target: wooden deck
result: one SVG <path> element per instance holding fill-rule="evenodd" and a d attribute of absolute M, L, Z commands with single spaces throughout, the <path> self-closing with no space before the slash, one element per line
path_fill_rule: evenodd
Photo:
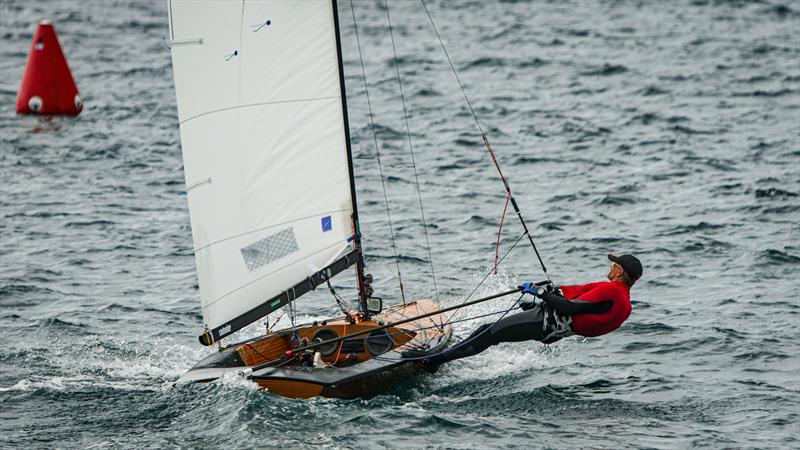
<path fill-rule="evenodd" d="M 446 314 L 436 314 L 431 316 L 360 336 L 343 340 L 309 354 L 304 363 L 302 358 L 295 358 L 250 378 L 262 388 L 284 396 L 296 398 L 307 398 L 320 395 L 349 398 L 375 392 L 402 381 L 417 372 L 415 363 L 401 361 L 399 352 L 411 348 L 443 347 L 448 342 L 452 332 L 450 325 L 444 323 Z M 438 306 L 428 298 L 404 305 L 397 305 L 385 308 L 383 312 L 370 320 L 352 324 L 344 316 L 323 323 L 279 331 L 251 341 L 234 345 L 230 350 L 235 350 L 247 368 L 278 359 L 289 350 L 313 342 L 315 335 L 325 340 L 381 326 L 438 310 Z M 390 352 L 392 356 L 384 358 L 395 362 L 385 363 L 373 358 Z M 317 357 L 317 362 L 312 364 L 313 357 Z"/>

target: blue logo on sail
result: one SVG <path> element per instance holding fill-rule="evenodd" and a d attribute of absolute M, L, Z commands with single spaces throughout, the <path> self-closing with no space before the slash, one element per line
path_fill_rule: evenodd
<path fill-rule="evenodd" d="M 332 217 L 330 216 L 326 216 L 321 218 L 321 222 L 322 230 L 323 232 L 327 232 L 332 230 Z"/>

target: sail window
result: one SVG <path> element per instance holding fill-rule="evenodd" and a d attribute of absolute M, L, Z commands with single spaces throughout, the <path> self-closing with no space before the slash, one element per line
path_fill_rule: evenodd
<path fill-rule="evenodd" d="M 240 249 L 241 253 L 249 271 L 254 271 L 265 265 L 284 257 L 299 250 L 293 229 L 287 228 Z"/>

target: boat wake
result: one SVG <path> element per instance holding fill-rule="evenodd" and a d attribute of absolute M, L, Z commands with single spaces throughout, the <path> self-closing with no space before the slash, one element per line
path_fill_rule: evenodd
<path fill-rule="evenodd" d="M 562 347 L 579 345 L 580 339 L 573 337 L 548 345 L 532 341 L 527 342 L 499 344 L 476 356 L 459 360 L 443 365 L 435 377 L 430 377 L 424 384 L 435 392 L 446 390 L 455 384 L 498 379 L 509 376 L 517 376 L 530 374 L 530 378 L 535 378 L 538 371 L 571 364 L 574 360 L 565 361 Z M 517 296 L 509 296 L 490 302 L 473 305 L 460 310 L 452 317 L 455 340 L 463 339 L 483 324 L 498 320 L 507 311 L 508 316 L 519 311 L 516 306 Z M 477 297 L 514 288 L 523 280 L 517 275 L 511 273 L 501 267 L 496 274 L 490 274 L 480 286 L 473 296 Z M 481 282 L 486 273 L 478 271 L 473 276 L 473 286 Z M 463 301 L 462 297 L 457 300 L 447 299 L 443 303 L 449 307 Z M 491 313 L 499 313 L 478 319 L 456 322 L 462 319 L 486 315 Z"/>

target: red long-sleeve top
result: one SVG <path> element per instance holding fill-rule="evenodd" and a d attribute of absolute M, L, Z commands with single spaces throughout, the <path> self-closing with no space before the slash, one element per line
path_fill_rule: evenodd
<path fill-rule="evenodd" d="M 599 314 L 572 314 L 572 331 L 579 335 L 591 337 L 603 335 L 616 329 L 630 316 L 632 309 L 630 301 L 630 287 L 623 282 L 596 282 L 583 285 L 569 286 L 560 286 L 561 291 L 568 300 L 576 300 L 593 303 L 611 301 L 611 307 L 607 312 Z"/>

